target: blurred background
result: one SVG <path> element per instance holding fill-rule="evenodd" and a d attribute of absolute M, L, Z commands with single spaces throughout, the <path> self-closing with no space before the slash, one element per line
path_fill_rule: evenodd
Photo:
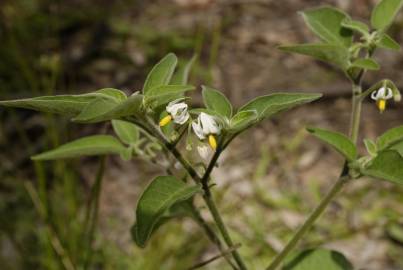
<path fill-rule="evenodd" d="M 303 128 L 309 124 L 346 133 L 350 114 L 349 84 L 341 73 L 329 66 L 306 57 L 286 54 L 275 49 L 278 44 L 315 41 L 296 11 L 324 4 L 335 5 L 349 12 L 354 18 L 367 22 L 375 0 L 281 0 L 119 0 L 115 1 L 99 0 L 2 0 L 0 4 L 0 100 L 45 95 L 83 93 L 107 87 L 118 88 L 130 93 L 141 88 L 146 75 L 154 64 L 168 52 L 175 52 L 184 62 L 196 54 L 200 56 L 191 75 L 191 82 L 196 85 L 205 84 L 222 90 L 237 107 L 257 96 L 279 91 L 323 92 L 325 97 L 315 103 L 298 108 L 267 121 L 238 138 L 222 158 L 214 176 L 217 186 L 214 190 L 219 206 L 236 242 L 242 244 L 240 251 L 245 257 L 251 269 L 263 269 L 286 242 L 337 177 L 343 161 L 340 156 L 308 135 Z M 82 225 L 99 158 L 51 162 L 31 162 L 29 156 L 77 138 L 111 128 L 107 126 L 72 124 L 65 118 L 28 111 L 0 108 L 0 269 L 79 269 L 83 251 Z M 153 175 L 161 173 L 158 168 L 139 160 L 124 162 L 117 157 L 109 157 L 100 199 L 98 225 L 94 240 L 91 269 L 185 269 L 218 253 L 192 220 L 170 222 L 159 230 L 145 249 L 137 248 L 131 240 L 129 231 L 134 221 L 134 210 L 139 195 Z M 300 244 L 301 249 L 323 245 L 341 251 L 352 261 L 357 269 L 403 269 L 403 188 L 378 181 L 361 179 L 348 186 Z M 390 127 L 403 124 L 403 104 L 392 104 L 381 116 L 368 98 L 364 105 L 360 148 L 363 152 L 362 137 L 374 138 Z M 375 55 L 383 71 L 367 73 L 366 86 L 384 78 L 390 78 L 403 90 L 403 53 L 380 51 Z M 403 13 L 390 30 L 390 35 L 402 44 Z M 228 269 L 223 259 L 209 265 L 206 269 Z M 195 91 L 193 104 L 201 104 L 200 91 Z"/>

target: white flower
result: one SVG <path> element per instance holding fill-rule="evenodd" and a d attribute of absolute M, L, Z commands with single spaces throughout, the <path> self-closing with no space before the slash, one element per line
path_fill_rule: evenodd
<path fill-rule="evenodd" d="M 217 146 L 217 142 L 215 138 L 214 134 L 220 134 L 221 128 L 213 116 L 207 114 L 203 112 L 201 112 L 196 121 L 192 122 L 192 127 L 196 135 L 200 140 L 205 140 L 208 136 L 208 141 L 210 145 L 215 150 Z"/>
<path fill-rule="evenodd" d="M 201 158 L 205 161 L 207 161 L 208 160 L 210 155 L 210 151 L 208 147 L 205 145 L 200 145 L 202 146 L 197 146 L 197 150 Z"/>
<path fill-rule="evenodd" d="M 393 98 L 393 93 L 391 89 L 384 86 L 385 87 L 382 87 L 376 91 L 372 92 L 371 97 L 374 101 L 375 100 L 378 107 L 381 113 L 385 110 L 386 106 L 386 100 Z"/>
<path fill-rule="evenodd" d="M 178 102 L 182 100 L 183 99 L 178 99 L 171 102 L 166 106 L 166 110 L 168 113 L 168 115 L 161 119 L 159 124 L 160 126 L 164 126 L 166 125 L 173 120 L 173 122 L 177 124 L 182 125 L 187 122 L 190 116 L 189 117 L 188 109 L 188 105 L 183 102 Z"/>

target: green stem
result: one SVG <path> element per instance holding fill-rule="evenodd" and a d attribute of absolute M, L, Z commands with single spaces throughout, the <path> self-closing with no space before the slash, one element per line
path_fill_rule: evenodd
<path fill-rule="evenodd" d="M 301 226 L 284 248 L 276 257 L 267 269 L 268 270 L 275 270 L 285 258 L 289 253 L 296 245 L 298 242 L 312 226 L 320 215 L 322 214 L 328 205 L 332 200 L 339 192 L 347 181 L 349 177 L 340 177 L 323 199 L 310 215 L 303 225 Z"/>
<path fill-rule="evenodd" d="M 209 164 L 208 168 L 202 177 L 200 177 L 193 167 L 181 154 L 174 145 L 167 140 L 164 134 L 157 128 L 154 125 L 150 120 L 147 124 L 134 122 L 146 131 L 155 136 L 163 143 L 164 148 L 170 152 L 182 165 L 196 183 L 201 183 L 203 187 L 205 193 L 203 197 L 206 204 L 219 230 L 222 235 L 224 240 L 228 246 L 228 248 L 233 248 L 233 242 L 226 228 L 215 204 L 211 196 L 211 192 L 207 183 L 214 166 L 219 157 L 221 150 L 217 149 L 217 150 Z M 247 269 L 237 250 L 235 248 L 231 253 L 237 263 L 238 267 L 242 270 Z"/>
<path fill-rule="evenodd" d="M 299 241 L 312 226 L 320 216 L 324 212 L 328 205 L 336 196 L 340 191 L 344 185 L 350 178 L 348 174 L 348 165 L 346 161 L 343 167 L 341 175 L 337 182 L 332 187 L 320 203 L 309 216 L 302 226 L 298 230 L 284 248 L 275 258 L 266 270 L 275 270 L 297 244 Z M 352 93 L 352 109 L 350 125 L 350 137 L 356 146 L 358 137 L 361 115 L 362 99 L 360 98 L 361 92 L 361 82 L 366 70 L 364 70 L 353 80 Z"/>

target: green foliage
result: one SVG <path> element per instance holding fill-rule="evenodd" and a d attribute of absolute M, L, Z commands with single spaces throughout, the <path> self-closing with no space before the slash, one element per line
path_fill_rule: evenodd
<path fill-rule="evenodd" d="M 259 97 L 252 100 L 243 106 L 238 110 L 238 113 L 244 111 L 256 111 L 258 120 L 259 121 L 269 117 L 279 112 L 290 109 L 296 106 L 311 102 L 321 97 L 323 95 L 314 93 L 314 94 L 289 93 L 276 93 L 268 95 Z"/>
<path fill-rule="evenodd" d="M 36 155 L 31 158 L 34 160 L 50 160 L 70 158 L 74 158 L 84 156 L 98 155 L 117 154 L 121 154 L 125 153 L 126 149 L 117 139 L 112 136 L 108 135 L 95 135 L 78 139 L 60 146 L 52 150 Z"/>
<path fill-rule="evenodd" d="M 205 105 L 208 110 L 210 110 L 223 117 L 230 119 L 232 115 L 232 106 L 228 99 L 227 99 L 223 93 L 217 90 L 206 86 L 202 86 L 202 90 L 203 100 Z"/>
<path fill-rule="evenodd" d="M 285 270 L 328 270 L 353 270 L 352 264 L 346 259 L 344 255 L 339 252 L 331 250 L 323 249 L 312 249 L 306 250 L 294 254 L 288 258 L 287 257 L 285 265 L 282 269 Z"/>
<path fill-rule="evenodd" d="M 329 44 L 297 44 L 299 45 L 294 45 L 280 46 L 279 49 L 286 52 L 296 53 L 305 55 L 310 56 L 322 61 L 327 62 L 334 64 L 339 67 L 343 70 L 347 69 L 349 65 L 349 54 L 348 49 L 343 46 L 339 45 Z"/>
<path fill-rule="evenodd" d="M 346 18 L 342 21 L 341 22 L 341 26 L 348 29 L 355 31 L 362 34 L 364 36 L 368 36 L 369 34 L 369 28 L 366 24 L 359 21 L 353 20 L 350 18 Z"/>
<path fill-rule="evenodd" d="M 360 58 L 362 59 L 358 59 L 353 62 L 350 67 L 354 67 L 363 69 L 372 70 L 379 70 L 379 65 L 374 59 L 368 58 Z"/>
<path fill-rule="evenodd" d="M 323 129 L 315 128 L 307 128 L 307 129 L 310 133 L 316 137 L 332 146 L 335 150 L 342 154 L 348 161 L 352 161 L 356 159 L 357 155 L 357 151 L 356 147 L 352 141 L 347 137 L 344 135 L 340 133 Z"/>
<path fill-rule="evenodd" d="M 184 85 L 188 84 L 189 80 L 189 76 L 192 68 L 197 58 L 197 56 L 195 55 L 184 65 L 179 67 L 177 71 L 174 74 L 170 82 L 170 84 L 177 85 Z"/>
<path fill-rule="evenodd" d="M 372 156 L 376 156 L 378 150 L 377 147 L 376 143 L 369 139 L 364 139 L 364 143 L 368 153 Z"/>
<path fill-rule="evenodd" d="M 142 90 L 145 95 L 148 91 L 156 87 L 165 85 L 169 84 L 177 64 L 177 57 L 172 53 L 171 53 L 167 55 L 155 65 L 147 76 Z"/>
<path fill-rule="evenodd" d="M 230 120 L 229 131 L 234 132 L 239 132 L 247 128 L 255 123 L 258 119 L 258 114 L 256 110 L 244 110 L 246 111 L 241 111 L 234 115 L 234 117 Z"/>
<path fill-rule="evenodd" d="M 338 9 L 331 7 L 320 7 L 301 12 L 306 23 L 310 29 L 324 41 L 328 43 L 347 47 L 351 45 L 352 41 L 352 30 L 342 27 L 341 23 L 347 18 L 350 17 L 342 11 Z"/>
<path fill-rule="evenodd" d="M 136 143 L 139 139 L 140 134 L 139 130 L 137 126 L 129 122 L 121 120 L 112 120 L 112 125 L 115 132 L 121 141 L 128 145 L 130 145 Z"/>
<path fill-rule="evenodd" d="M 384 150 L 396 143 L 403 140 L 403 126 L 401 126 L 390 129 L 377 138 L 377 142 L 376 142 L 378 150 Z"/>
<path fill-rule="evenodd" d="M 149 90 L 145 96 L 144 101 L 145 104 L 152 107 L 156 107 L 160 105 L 166 104 L 180 96 L 185 92 L 194 90 L 195 88 L 194 86 L 188 85 L 161 85 L 163 86 L 158 86 Z"/>
<path fill-rule="evenodd" d="M 403 156 L 396 151 L 392 150 L 387 150 L 378 152 L 377 156 L 361 171 L 365 175 L 393 182 L 399 184 L 403 184 Z"/>
<path fill-rule="evenodd" d="M 395 40 L 385 33 L 383 33 L 381 37 L 376 43 L 377 46 L 381 48 L 389 49 L 391 50 L 398 51 L 400 50 L 400 46 Z"/>
<path fill-rule="evenodd" d="M 136 212 L 136 217 L 137 221 L 132 230 L 132 236 L 137 245 L 141 247 L 145 247 L 147 241 L 151 236 L 154 231 L 155 227 L 169 208 L 176 204 L 187 200 L 197 193 L 201 192 L 201 186 L 198 185 L 194 186 L 190 186 L 172 176 L 157 176 L 145 190 L 138 201 Z"/>
<path fill-rule="evenodd" d="M 372 27 L 378 30 L 383 31 L 384 31 L 390 26 L 394 19 L 396 15 L 399 11 L 403 4 L 403 0 L 381 0 L 375 7 L 372 12 L 371 17 L 371 23 Z"/>

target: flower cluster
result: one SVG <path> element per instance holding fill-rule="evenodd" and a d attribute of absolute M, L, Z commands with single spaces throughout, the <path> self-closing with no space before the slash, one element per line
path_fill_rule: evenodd
<path fill-rule="evenodd" d="M 221 130 L 221 127 L 214 116 L 201 112 L 196 120 L 192 121 L 191 125 L 194 132 L 197 137 L 202 141 L 207 139 L 208 143 L 213 150 L 216 150 L 217 146 L 217 140 L 216 136 L 220 134 Z M 179 125 L 183 125 L 187 123 L 190 117 L 188 110 L 188 105 L 184 102 L 180 102 L 184 99 L 180 99 L 170 102 L 166 107 L 166 111 L 168 114 L 160 120 L 159 125 L 162 127 L 167 125 L 172 121 Z"/>

